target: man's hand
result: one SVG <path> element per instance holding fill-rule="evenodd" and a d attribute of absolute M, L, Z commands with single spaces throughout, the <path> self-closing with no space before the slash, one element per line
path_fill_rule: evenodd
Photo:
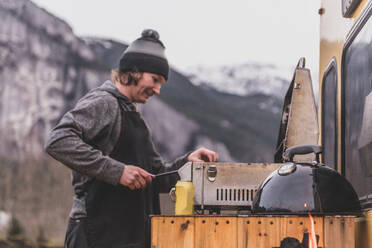
<path fill-rule="evenodd" d="M 128 187 L 132 190 L 136 189 L 145 188 L 147 184 L 147 183 L 151 183 L 152 179 L 152 175 L 139 167 L 131 165 L 126 165 L 120 179 L 120 184 L 121 184 Z"/>
<path fill-rule="evenodd" d="M 217 162 L 218 160 L 218 155 L 216 152 L 209 150 L 205 148 L 199 148 L 193 152 L 187 157 L 188 161 L 193 162 Z"/>

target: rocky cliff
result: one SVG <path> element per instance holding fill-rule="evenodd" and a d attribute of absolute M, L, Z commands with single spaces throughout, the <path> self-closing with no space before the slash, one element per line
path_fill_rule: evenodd
<path fill-rule="evenodd" d="M 0 149 L 0 155 L 4 155 L 9 159 L 23 159 L 27 153 L 39 156 L 42 152 L 42 145 L 44 136 L 56 122 L 64 111 L 73 105 L 76 100 L 88 89 L 94 86 L 105 77 L 107 69 L 96 63 L 97 59 L 94 54 L 84 42 L 74 35 L 70 27 L 63 21 L 40 9 L 31 2 L 19 0 L 15 1 L 1 0 L 0 5 L 0 15 L 2 19 L 0 27 L 0 47 L 1 51 L 0 72 L 0 93 L 1 97 L 0 106 L 0 138 L 2 142 Z"/>
<path fill-rule="evenodd" d="M 0 0 L 0 7 L 0 120 L 0 209 L 12 214 L 20 222 L 28 236 L 35 237 L 42 232 L 50 237 L 62 240 L 65 227 L 66 218 L 71 204 L 71 189 L 68 171 L 44 154 L 43 145 L 46 135 L 65 111 L 69 108 L 90 88 L 95 86 L 106 77 L 108 71 L 106 67 L 97 63 L 98 59 L 84 41 L 73 34 L 72 30 L 66 23 L 26 0 Z"/>

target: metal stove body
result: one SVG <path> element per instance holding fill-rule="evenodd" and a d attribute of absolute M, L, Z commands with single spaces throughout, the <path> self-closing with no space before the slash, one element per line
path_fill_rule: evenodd
<path fill-rule="evenodd" d="M 278 168 L 282 164 L 252 163 L 203 163 L 189 162 L 179 169 L 178 172 L 181 178 L 181 181 L 189 181 L 193 183 L 194 187 L 194 209 L 224 210 L 226 209 L 237 210 L 250 209 L 256 192 L 260 185 L 270 173 Z"/>

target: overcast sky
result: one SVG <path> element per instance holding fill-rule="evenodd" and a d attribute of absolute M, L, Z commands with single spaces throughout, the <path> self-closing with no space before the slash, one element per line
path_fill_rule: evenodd
<path fill-rule="evenodd" d="M 313 71 L 313 82 L 317 81 L 319 50 L 319 19 L 318 10 L 320 6 L 320 0 L 314 0 L 211 0 L 122 0 L 33 0 L 36 4 L 63 19 L 72 26 L 75 34 L 82 36 L 94 36 L 112 38 L 119 41 L 130 42 L 139 37 L 142 30 L 146 28 L 152 28 L 157 30 L 167 49 L 166 53 L 171 64 L 177 68 L 184 69 L 190 66 L 203 65 L 227 65 L 248 62 L 268 63 L 283 66 L 294 66 L 300 57 L 305 57 L 307 61 L 307 67 Z"/>

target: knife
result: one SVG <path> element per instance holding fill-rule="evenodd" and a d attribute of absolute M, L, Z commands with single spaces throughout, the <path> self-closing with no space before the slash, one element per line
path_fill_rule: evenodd
<path fill-rule="evenodd" d="M 161 173 L 154 175 L 152 174 L 151 176 L 154 178 L 156 178 L 169 175 L 176 173 L 178 173 L 178 170 L 172 170 L 174 171 L 170 171 L 162 173 Z"/>

